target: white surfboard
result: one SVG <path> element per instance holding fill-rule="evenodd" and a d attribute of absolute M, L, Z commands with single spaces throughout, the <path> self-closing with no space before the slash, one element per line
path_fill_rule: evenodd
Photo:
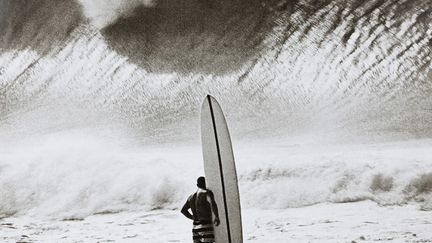
<path fill-rule="evenodd" d="M 219 226 L 215 226 L 215 239 L 216 243 L 242 243 L 242 228 L 240 202 L 237 177 L 231 141 L 226 121 L 221 108 L 217 101 L 208 94 L 202 105 L 201 114 L 201 135 L 205 174 L 207 186 L 214 194 L 216 203 L 217 203 L 220 222 Z"/>

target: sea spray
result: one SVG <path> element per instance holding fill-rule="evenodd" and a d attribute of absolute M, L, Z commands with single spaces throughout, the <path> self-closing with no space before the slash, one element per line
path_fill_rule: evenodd
<path fill-rule="evenodd" d="M 156 208 L 175 208 L 183 198 L 187 189 L 192 190 L 195 184 L 189 182 L 199 175 L 199 166 L 192 164 L 198 162 L 194 153 L 200 155 L 199 151 L 175 150 L 167 148 L 153 149 L 148 148 L 138 149 L 123 144 L 103 136 L 86 133 L 63 133 L 34 138 L 32 142 L 22 141 L 20 145 L 14 143 L 11 150 L 4 143 L 0 155 L 0 194 L 2 199 L 0 203 L 0 214 L 4 216 L 16 214 L 49 215 L 56 217 L 79 218 L 93 214 L 129 210 L 148 210 Z M 189 160 L 176 159 L 186 155 L 195 159 Z"/>
<path fill-rule="evenodd" d="M 209 92 L 218 97 L 231 118 L 230 127 L 234 134 L 244 137 L 300 136 L 325 132 L 333 135 L 332 139 L 401 139 L 430 137 L 431 125 L 430 100 L 431 26 L 429 5 L 424 1 L 385 2 L 381 1 L 311 1 L 305 0 L 292 2 L 280 1 L 264 4 L 242 0 L 222 1 L 215 6 L 197 6 L 192 0 L 160 1 L 152 8 L 140 8 L 141 0 L 127 7 L 125 13 L 139 8 L 133 16 L 113 17 L 113 23 L 101 30 L 86 22 L 85 8 L 78 1 L 69 1 L 66 5 L 51 1 L 19 1 L 3 0 L 5 13 L 2 17 L 0 63 L 3 70 L 0 74 L 2 118 L 1 126 L 6 130 L 15 129 L 11 124 L 20 121 L 21 111 L 38 113 L 47 108 L 63 118 L 65 106 L 89 108 L 78 115 L 96 127 L 113 116 L 120 117 L 118 123 L 128 125 L 140 138 L 153 136 L 147 140 L 192 140 L 197 130 L 196 119 L 202 98 Z M 48 125 L 44 130 L 54 130 L 75 125 L 76 121 Z M 26 120 L 29 131 L 36 123 Z M 102 113 L 106 115 L 93 117 L 92 113 Z M 39 124 L 44 120 L 35 117 Z"/>
<path fill-rule="evenodd" d="M 20 146 L 14 145 L 14 150 L 2 149 L 0 156 L 0 192 L 2 199 L 0 205 L 0 212 L 2 216 L 27 214 L 60 218 L 82 218 L 92 214 L 113 213 L 124 211 L 163 209 L 178 209 L 195 189 L 195 179 L 203 173 L 200 145 L 173 145 L 142 147 L 113 140 L 98 134 L 66 134 L 62 133 L 39 138 L 37 144 L 32 143 Z M 428 152 L 431 145 L 429 139 L 421 142 L 401 142 L 396 144 L 348 145 L 311 146 L 306 144 L 288 148 L 269 146 L 270 140 L 266 144 L 248 143 L 240 143 L 235 153 L 238 166 L 241 201 L 244 208 L 261 208 L 266 209 L 300 207 L 321 203 L 342 203 L 366 200 L 371 200 L 381 205 L 401 205 L 409 203 L 418 203 L 423 210 L 430 210 L 430 189 L 431 157 Z"/>
<path fill-rule="evenodd" d="M 430 140 L 418 142 L 380 143 L 372 145 L 331 145 L 325 146 L 313 144 L 291 147 L 276 147 L 272 148 L 267 145 L 263 145 L 264 148 L 255 148 L 255 153 L 249 154 L 239 154 L 245 156 L 240 161 L 239 167 L 249 165 L 249 169 L 240 173 L 241 190 L 244 204 L 251 207 L 268 208 L 277 208 L 300 207 L 326 202 L 331 203 L 344 203 L 371 200 L 381 205 L 401 205 L 411 202 L 419 202 L 424 211 L 429 207 L 431 191 L 430 182 L 430 174 L 432 170 L 432 158 L 427 152 L 430 148 Z"/>

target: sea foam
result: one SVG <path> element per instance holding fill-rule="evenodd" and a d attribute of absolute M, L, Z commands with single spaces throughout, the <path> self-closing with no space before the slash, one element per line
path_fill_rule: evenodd
<path fill-rule="evenodd" d="M 13 143 L 10 148 L 5 143 L 0 154 L 0 212 L 2 216 L 13 215 L 47 215 L 66 219 L 81 218 L 94 214 L 157 209 L 179 209 L 195 188 L 195 178 L 203 174 L 201 146 L 179 143 L 154 146 L 142 146 L 105 136 L 76 132 L 58 133 Z M 428 152 L 432 144 L 428 140 L 387 144 L 314 146 L 306 144 L 290 147 L 278 146 L 267 141 L 252 143 L 239 142 L 235 153 L 239 178 L 241 201 L 244 208 L 282 209 L 292 207 L 302 207 L 320 203 L 342 203 L 366 200 L 372 200 L 381 205 L 400 205 L 408 203 L 419 203 L 422 210 L 430 210 L 432 185 L 431 184 L 432 159 Z"/>

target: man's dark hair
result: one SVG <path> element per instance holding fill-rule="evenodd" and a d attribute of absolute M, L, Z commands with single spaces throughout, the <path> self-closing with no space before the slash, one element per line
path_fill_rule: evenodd
<path fill-rule="evenodd" d="M 197 181 L 197 186 L 202 189 L 206 189 L 206 186 L 205 177 L 202 176 L 198 178 Z"/>

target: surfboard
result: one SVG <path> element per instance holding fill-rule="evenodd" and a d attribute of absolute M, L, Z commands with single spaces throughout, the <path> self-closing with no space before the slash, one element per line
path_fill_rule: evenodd
<path fill-rule="evenodd" d="M 207 186 L 214 194 L 220 220 L 219 226 L 215 226 L 215 239 L 216 243 L 242 243 L 242 227 L 240 201 L 237 176 L 235 163 L 231 141 L 227 124 L 220 105 L 214 98 L 208 95 L 203 102 L 201 110 L 201 134 L 205 176 Z"/>

